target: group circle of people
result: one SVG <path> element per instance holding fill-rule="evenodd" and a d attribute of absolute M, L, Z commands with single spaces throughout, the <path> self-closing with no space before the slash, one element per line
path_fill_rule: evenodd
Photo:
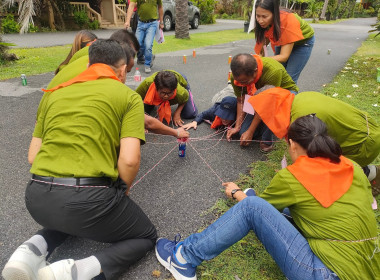
<path fill-rule="evenodd" d="M 374 213 L 371 208 L 372 198 L 380 193 L 380 167 L 371 164 L 380 153 L 380 125 L 366 113 L 343 102 L 315 92 L 299 92 L 296 81 L 310 56 L 315 41 L 313 28 L 293 12 L 279 9 L 278 0 L 257 0 L 255 5 L 256 27 L 255 55 L 240 53 L 231 60 L 231 96 L 223 96 L 209 109 L 199 114 L 186 75 L 173 70 L 159 71 L 146 78 L 135 91 L 125 85 L 126 75 L 133 67 L 136 54 L 138 63 L 145 65 L 145 72 L 150 74 L 154 57 L 152 53 L 153 35 L 162 25 L 162 0 L 132 0 L 127 12 L 125 28 L 129 28 L 133 10 L 137 7 L 138 19 L 136 36 L 126 29 L 117 31 L 108 39 L 98 39 L 92 32 L 82 31 L 78 33 L 68 56 L 58 67 L 40 102 L 35 126 L 28 154 L 32 177 L 26 188 L 25 199 L 27 210 L 42 229 L 15 250 L 1 273 L 5 280 L 25 279 L 60 280 L 115 279 L 129 266 L 145 256 L 154 246 L 158 261 L 171 272 L 175 279 L 197 279 L 196 268 L 202 261 L 213 258 L 253 230 L 288 279 L 379 279 L 380 271 L 379 236 Z M 239 202 L 203 231 L 189 236 L 184 241 L 162 238 L 157 240 L 156 228 L 142 210 L 128 195 L 140 165 L 140 146 L 145 143 L 145 130 L 178 138 L 189 138 L 189 129 L 195 129 L 204 121 L 208 121 L 213 129 L 228 127 L 227 140 L 239 134 L 241 146 L 247 146 L 256 138 L 263 152 L 271 152 L 275 137 L 286 140 L 289 155 L 293 163 L 277 173 L 263 193 L 257 195 L 253 188 L 243 190 L 233 182 L 224 183 L 226 196 Z M 80 260 L 66 259 L 49 264 L 45 261 L 70 235 L 112 244 L 107 248 Z M 265 56 L 268 43 L 273 47 L 275 56 Z M 186 125 L 182 119 L 195 119 Z M 157 109 L 158 119 L 150 116 Z M 171 105 L 177 105 L 173 114 Z M 172 122 L 178 129 L 168 126 Z"/>

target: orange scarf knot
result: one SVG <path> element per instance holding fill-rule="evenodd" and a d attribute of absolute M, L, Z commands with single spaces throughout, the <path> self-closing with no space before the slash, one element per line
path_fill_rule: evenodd
<path fill-rule="evenodd" d="M 150 86 L 145 96 L 144 100 L 144 104 L 151 105 L 160 105 L 158 109 L 159 120 L 162 122 L 164 118 L 167 122 L 169 124 L 171 120 L 171 109 L 169 100 L 171 100 L 175 98 L 177 91 L 177 89 L 175 89 L 174 94 L 167 100 L 166 101 L 162 100 L 157 91 L 155 83 L 153 82 Z"/>

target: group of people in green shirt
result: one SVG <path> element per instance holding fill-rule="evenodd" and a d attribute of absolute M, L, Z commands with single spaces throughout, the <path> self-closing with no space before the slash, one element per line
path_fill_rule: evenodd
<path fill-rule="evenodd" d="M 140 146 L 145 143 L 145 129 L 179 138 L 190 136 L 182 118 L 194 118 L 197 114 L 189 83 L 184 75 L 172 70 L 160 71 L 145 79 L 134 92 L 125 85 L 127 73 L 133 68 L 135 55 L 139 50 L 139 44 L 134 36 L 126 30 L 117 31 L 107 40 L 93 38 L 72 52 L 58 68 L 39 105 L 36 124 L 28 153 L 32 176 L 27 186 L 25 196 L 26 206 L 33 219 L 44 227 L 16 249 L 2 271 L 3 279 L 74 279 L 115 279 L 128 267 L 143 257 L 154 247 L 158 261 L 171 272 L 175 279 L 197 279 L 196 268 L 202 261 L 213 258 L 253 230 L 288 279 L 378 279 L 380 272 L 379 235 L 371 205 L 375 193 L 370 191 L 380 184 L 380 168 L 372 163 L 380 153 L 380 126 L 368 114 L 345 103 L 316 92 L 300 92 L 289 70 L 295 65 L 290 59 L 295 48 L 310 47 L 314 35 L 299 17 L 267 7 L 277 5 L 275 0 L 258 0 L 255 7 L 257 25 L 264 29 L 257 31 L 259 49 L 265 46 L 265 36 L 273 45 L 282 47 L 273 58 L 247 54 L 237 54 L 231 61 L 231 82 L 237 99 L 228 99 L 215 106 L 214 117 L 222 125 L 232 126 L 227 133 L 227 140 L 240 133 L 240 146 L 248 146 L 254 138 L 260 139 L 260 148 L 265 151 L 273 149 L 274 136 L 285 139 L 293 163 L 278 172 L 264 192 L 258 195 L 253 189 L 243 190 L 233 182 L 224 183 L 226 196 L 239 202 L 203 231 L 191 235 L 184 240 L 157 239 L 156 229 L 147 216 L 128 195 L 140 165 Z M 70 235 L 112 244 L 107 248 L 80 260 L 67 259 L 48 264 L 46 260 Z M 304 32 L 296 32 L 295 39 L 282 28 L 286 20 L 291 20 L 290 28 L 305 28 Z M 143 113 L 152 110 L 156 105 L 159 120 Z M 243 110 L 244 106 L 251 106 L 255 113 L 249 115 Z M 177 130 L 165 125 L 163 121 L 175 123 Z M 173 114 L 170 107 L 178 104 Z M 84 42 L 87 34 L 80 33 Z M 284 58 L 290 68 L 284 67 Z M 285 209 L 290 216 L 281 214 Z M 281 33 L 289 37 L 281 39 Z"/>

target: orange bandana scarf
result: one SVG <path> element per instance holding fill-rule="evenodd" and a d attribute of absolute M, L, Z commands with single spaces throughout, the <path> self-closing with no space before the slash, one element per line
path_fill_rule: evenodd
<path fill-rule="evenodd" d="M 294 94 L 290 93 L 290 91 L 279 87 L 275 87 L 264 91 L 256 95 L 249 98 L 248 101 L 263 121 L 274 134 L 280 139 L 286 136 L 290 123 L 290 116 L 292 104 L 295 96 Z"/>
<path fill-rule="evenodd" d="M 280 26 L 281 32 L 279 40 L 275 41 L 274 35 L 273 33 L 274 29 L 273 24 L 266 32 L 265 30 L 264 36 L 270 40 L 273 51 L 275 51 L 273 46 L 280 46 L 296 42 L 304 39 L 300 25 L 299 21 L 293 13 L 289 13 L 281 10 L 280 15 Z M 259 54 L 264 44 L 264 42 L 260 43 L 256 43 L 254 50 L 255 50 L 255 53 Z"/>
<path fill-rule="evenodd" d="M 293 175 L 309 192 L 322 206 L 326 208 L 330 206 L 347 192 L 351 185 L 353 180 L 354 167 L 352 162 L 343 156 L 340 157 L 340 163 L 333 163 L 327 158 L 318 157 L 314 158 L 310 158 L 306 156 L 299 156 L 295 162 L 295 163 L 287 167 L 287 168 Z"/>
<path fill-rule="evenodd" d="M 77 76 L 70 80 L 50 89 L 42 89 L 42 91 L 47 92 L 52 92 L 58 89 L 66 87 L 71 85 L 75 83 L 79 83 L 96 80 L 102 78 L 110 78 L 115 80 L 120 81 L 116 76 L 115 73 L 111 67 L 105 64 L 98 63 L 92 65 L 87 69 Z"/>
<path fill-rule="evenodd" d="M 175 89 L 174 94 L 167 101 L 163 101 L 159 95 L 154 82 L 150 85 L 150 86 L 146 94 L 144 99 L 144 103 L 150 105 L 160 105 L 158 109 L 159 118 L 162 123 L 163 119 L 165 119 L 169 125 L 171 118 L 171 109 L 169 100 L 171 100 L 175 98 L 177 91 L 177 89 Z"/>
<path fill-rule="evenodd" d="M 223 125 L 222 120 L 220 117 L 216 116 L 215 117 L 215 118 L 211 125 L 212 130 L 213 129 L 216 129 L 221 126 Z"/>
<path fill-rule="evenodd" d="M 251 95 L 252 97 L 257 90 L 257 89 L 255 85 L 261 77 L 263 69 L 263 63 L 259 55 L 255 55 L 255 53 L 253 56 L 255 59 L 257 63 L 257 74 L 255 79 L 252 83 L 248 85 L 244 85 L 235 80 L 234 81 L 234 85 L 242 87 L 247 87 L 247 91 L 248 95 Z"/>

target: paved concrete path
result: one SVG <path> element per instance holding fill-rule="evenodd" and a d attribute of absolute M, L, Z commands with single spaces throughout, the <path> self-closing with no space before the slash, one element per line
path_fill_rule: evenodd
<path fill-rule="evenodd" d="M 52 32 L 40 33 L 14 34 L 2 34 L 4 41 L 15 44 L 17 48 L 26 48 L 39 47 L 54 46 L 61 45 L 72 44 L 73 40 L 77 31 L 68 31 L 66 32 Z M 217 20 L 216 24 L 206 25 L 200 25 L 198 29 L 189 29 L 190 34 L 212 32 L 224 30 L 243 28 L 244 21 L 238 20 Z M 104 29 L 100 30 L 96 30 L 92 31 L 94 33 L 100 38 L 109 38 L 112 33 L 118 29 Z M 176 31 L 172 30 L 164 33 L 166 35 L 174 35 Z"/>
<path fill-rule="evenodd" d="M 53 76 L 52 72 L 40 75 L 28 77 L 28 86 L 22 87 L 18 78 L 0 82 L 0 221 L 0 268 L 2 269 L 11 254 L 17 246 L 36 232 L 41 227 L 33 221 L 25 207 L 24 196 L 25 187 L 30 177 L 27 159 L 27 152 L 33 129 L 37 107 L 42 94 L 40 88 L 46 86 Z M 160 236 L 171 237 L 180 232 L 184 238 L 211 221 L 211 215 L 201 215 L 214 204 L 217 199 L 223 197 L 221 182 L 192 148 L 188 145 L 185 158 L 178 157 L 176 148 L 150 173 L 132 189 L 131 196 L 148 215 L 157 228 Z M 195 101 L 200 111 L 207 109 L 214 94 L 226 86 L 228 69 L 228 56 L 243 52 L 252 52 L 254 39 L 196 49 L 197 57 L 192 59 L 190 50 L 167 53 L 157 55 L 153 70 L 174 69 L 187 75 L 195 97 Z M 332 25 L 313 25 L 316 32 L 316 43 L 310 60 L 299 79 L 299 85 L 302 91 L 309 90 L 318 90 L 338 73 L 348 59 L 368 36 L 367 32 L 376 19 L 353 19 Z M 243 150 L 236 142 L 230 143 L 223 141 L 198 141 L 192 140 L 192 144 L 206 161 L 224 181 L 236 180 L 240 173 L 247 173 L 249 163 L 266 158 L 259 151 L 257 142 Z M 147 144 L 142 147 L 142 156 L 141 167 L 137 179 L 148 171 L 177 144 L 171 137 L 165 137 L 147 134 Z M 77 238 L 72 238 L 53 253 L 50 262 L 69 257 L 76 259 L 84 257 L 108 245 Z M 153 252 L 128 270 L 122 279 L 153 279 L 151 272 L 156 269 L 164 271 L 155 258 Z M 197 130 L 191 132 L 191 137 L 196 138 L 213 133 L 206 124 L 201 124 Z M 182 54 L 188 54 L 188 64 L 182 64 Z M 128 76 L 127 85 L 135 89 L 136 85 Z M 169 274 L 165 271 L 159 279 L 169 278 Z M 331 49 L 331 54 L 327 55 L 327 49 Z"/>

